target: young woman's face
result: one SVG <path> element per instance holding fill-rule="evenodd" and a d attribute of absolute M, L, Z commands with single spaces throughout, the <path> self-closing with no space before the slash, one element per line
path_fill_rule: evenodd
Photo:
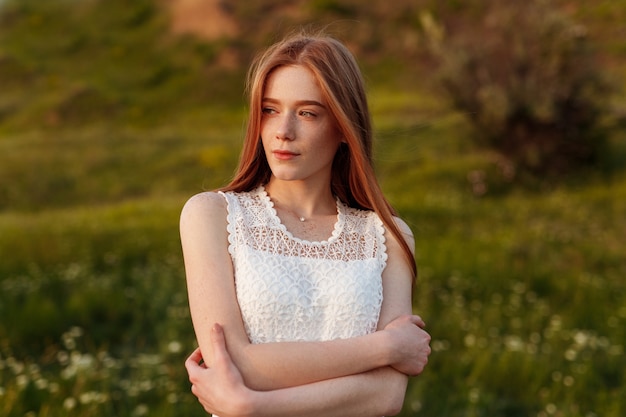
<path fill-rule="evenodd" d="M 273 175 L 276 179 L 288 181 L 299 180 L 330 181 L 332 162 L 341 141 L 341 136 L 336 126 L 334 119 L 322 97 L 321 91 L 311 71 L 301 65 L 277 67 L 268 77 L 262 100 L 262 108 L 261 137 L 266 157 Z"/>

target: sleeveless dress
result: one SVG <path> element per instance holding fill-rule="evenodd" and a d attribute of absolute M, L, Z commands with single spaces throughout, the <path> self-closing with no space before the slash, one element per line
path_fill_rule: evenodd
<path fill-rule="evenodd" d="M 325 241 L 313 242 L 294 237 L 281 222 L 265 189 L 261 186 L 250 192 L 221 192 L 227 202 L 229 252 L 233 261 L 237 299 L 241 310 L 246 332 L 252 344 L 291 341 L 321 341 L 365 335 L 376 330 L 383 298 L 382 275 L 387 259 L 383 224 L 376 213 L 348 207 L 337 199 L 337 219 L 331 236 Z"/>

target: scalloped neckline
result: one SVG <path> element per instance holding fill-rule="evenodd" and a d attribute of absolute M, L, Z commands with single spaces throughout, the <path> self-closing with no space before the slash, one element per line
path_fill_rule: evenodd
<path fill-rule="evenodd" d="M 312 245 L 326 245 L 336 240 L 343 229 L 345 221 L 345 212 L 344 207 L 339 198 L 336 198 L 337 218 L 334 224 L 333 230 L 330 237 L 325 240 L 317 241 L 313 241 L 296 237 L 290 232 L 282 222 L 274 206 L 274 203 L 265 189 L 264 185 L 260 185 L 257 189 L 258 194 L 263 202 L 270 212 L 270 216 L 281 231 L 291 239 L 297 242 Z"/>

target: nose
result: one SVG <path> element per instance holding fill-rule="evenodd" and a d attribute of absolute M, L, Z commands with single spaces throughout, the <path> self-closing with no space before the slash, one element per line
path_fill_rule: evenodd
<path fill-rule="evenodd" d="M 276 128 L 276 139 L 283 140 L 290 140 L 290 141 L 295 139 L 295 117 L 290 114 L 286 114 L 278 120 Z"/>

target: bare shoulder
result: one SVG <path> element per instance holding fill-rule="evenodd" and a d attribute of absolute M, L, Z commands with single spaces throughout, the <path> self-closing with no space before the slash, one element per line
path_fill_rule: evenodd
<path fill-rule="evenodd" d="M 223 196 L 222 196 L 217 192 L 211 191 L 207 191 L 194 195 L 188 199 L 183 208 L 183 214 L 187 211 L 191 211 L 193 212 L 199 210 L 203 211 L 208 210 L 224 210 L 226 207 L 226 202 Z"/>
<path fill-rule="evenodd" d="M 412 231 L 408 224 L 402 219 L 400 217 L 394 216 L 393 219 L 396 225 L 400 231 L 403 237 L 413 252 L 414 252 L 415 246 L 414 236 Z M 399 243 L 394 241 L 396 240 L 392 238 L 395 244 Z"/>
<path fill-rule="evenodd" d="M 185 204 L 181 212 L 180 221 L 181 230 L 187 227 L 195 227 L 208 224 L 217 225 L 225 223 L 227 211 L 227 204 L 225 198 L 217 192 L 202 192 L 191 197 Z"/>
<path fill-rule="evenodd" d="M 391 321 L 401 315 L 411 314 L 412 308 L 412 287 L 415 277 L 410 263 L 407 259 L 407 254 L 404 249 L 402 243 L 403 238 L 408 245 L 413 255 L 414 253 L 414 241 L 412 231 L 406 222 L 398 217 L 393 217 L 393 221 L 399 230 L 401 236 L 397 236 L 389 231 L 386 232 L 387 263 L 382 275 L 383 281 L 383 303 L 379 320 L 379 329 L 382 328 Z"/>

